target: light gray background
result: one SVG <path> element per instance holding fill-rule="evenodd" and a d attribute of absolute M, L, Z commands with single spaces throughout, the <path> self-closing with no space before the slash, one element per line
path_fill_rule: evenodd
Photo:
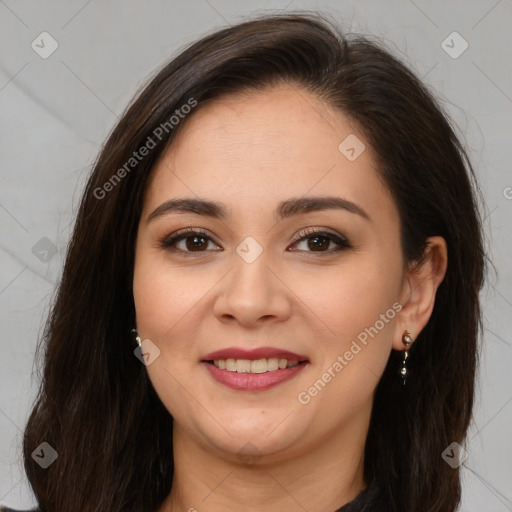
<path fill-rule="evenodd" d="M 511 136 L 512 112 L 511 66 L 512 58 L 512 0 L 452 1 L 399 0 L 389 1 L 288 1 L 237 2 L 233 0 L 157 1 L 30 1 L 0 0 L 0 127 L 1 154 L 0 205 L 0 334 L 3 352 L 0 361 L 0 503 L 20 508 L 35 503 L 21 469 L 20 448 L 23 428 L 36 388 L 32 373 L 34 348 L 59 275 L 82 186 L 100 146 L 135 91 L 148 75 L 175 54 L 182 45 L 226 24 L 233 24 L 254 13 L 300 9 L 321 10 L 332 14 L 345 29 L 377 35 L 392 43 L 395 52 L 435 90 L 465 138 L 487 201 L 485 224 L 496 270 L 482 294 L 485 318 L 484 348 L 475 416 L 467 447 L 469 456 L 464 465 L 463 512 L 502 512 L 512 510 L 512 388 L 511 384 L 512 354 L 511 228 L 512 210 Z M 44 60 L 30 46 L 42 31 L 48 31 L 60 46 L 51 56 Z M 455 60 L 444 51 L 440 43 L 455 30 L 470 44 L 462 55 Z"/>

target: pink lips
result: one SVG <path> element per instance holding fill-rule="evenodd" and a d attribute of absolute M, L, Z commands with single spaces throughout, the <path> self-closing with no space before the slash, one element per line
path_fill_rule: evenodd
<path fill-rule="evenodd" d="M 206 368 L 210 375 L 218 382 L 234 390 L 247 391 L 263 391 L 275 386 L 290 379 L 305 368 L 309 362 L 307 357 L 287 351 L 282 350 L 270 347 L 263 347 L 252 350 L 246 350 L 233 347 L 216 351 L 208 354 L 203 358 L 202 363 Z M 269 358 L 287 359 L 289 361 L 299 361 L 298 366 L 258 374 L 234 372 L 218 368 L 208 361 L 223 359 L 245 359 L 249 360 L 266 359 Z"/>
<path fill-rule="evenodd" d="M 202 361 L 210 361 L 222 359 L 243 359 L 252 360 L 273 358 L 286 359 L 290 361 L 306 361 L 309 359 L 305 356 L 300 355 L 287 351 L 285 351 L 271 347 L 262 347 L 251 350 L 247 350 L 235 347 L 231 347 L 210 353 L 203 357 Z"/>

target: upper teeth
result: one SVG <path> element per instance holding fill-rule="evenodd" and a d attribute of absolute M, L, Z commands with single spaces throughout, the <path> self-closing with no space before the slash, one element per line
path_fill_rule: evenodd
<path fill-rule="evenodd" d="M 289 361 L 286 359 L 271 358 L 267 359 L 250 360 L 242 359 L 228 359 L 214 360 L 213 362 L 216 367 L 234 372 L 243 373 L 264 373 L 270 371 L 274 371 L 278 369 L 292 368 L 299 364 L 297 360 Z"/>

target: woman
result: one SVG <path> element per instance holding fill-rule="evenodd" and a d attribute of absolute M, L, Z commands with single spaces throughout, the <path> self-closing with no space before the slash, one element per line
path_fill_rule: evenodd
<path fill-rule="evenodd" d="M 267 16 L 215 32 L 187 48 L 153 78 L 120 120 L 100 154 L 82 198 L 57 297 L 46 326 L 44 378 L 24 436 L 25 468 L 41 511 L 211 511 L 230 510 L 454 512 L 460 500 L 459 464 L 448 464 L 442 454 L 464 442 L 472 411 L 480 315 L 478 295 L 484 275 L 484 256 L 472 167 L 444 114 L 419 80 L 386 51 L 365 39 L 345 37 L 318 16 Z"/>

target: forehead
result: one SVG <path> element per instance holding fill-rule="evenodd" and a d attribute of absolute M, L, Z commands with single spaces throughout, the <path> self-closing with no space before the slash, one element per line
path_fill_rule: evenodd
<path fill-rule="evenodd" d="M 200 107 L 186 119 L 175 139 L 153 169 L 147 188 L 145 205 L 154 207 L 173 196 L 197 196 L 206 197 L 232 205 L 234 210 L 240 207 L 260 210 L 287 197 L 300 197 L 308 195 L 340 195 L 355 202 L 359 202 L 395 213 L 393 202 L 379 175 L 372 149 L 358 130 L 348 119 L 305 90 L 293 85 L 284 85 L 262 91 L 227 95 Z"/>
<path fill-rule="evenodd" d="M 185 124 L 174 143 L 175 155 L 180 154 L 180 146 L 195 146 L 202 154 L 209 150 L 216 153 L 216 160 L 236 166 L 236 162 L 233 158 L 248 160 L 254 155 L 259 156 L 250 168 L 278 166 L 283 169 L 285 162 L 295 162 L 306 157 L 305 163 L 316 161 L 321 164 L 333 156 L 337 157 L 339 142 L 356 130 L 347 119 L 305 90 L 289 83 L 278 86 L 258 91 L 246 91 L 216 99 L 196 111 Z M 222 152 L 217 152 L 216 148 L 222 148 Z"/>

